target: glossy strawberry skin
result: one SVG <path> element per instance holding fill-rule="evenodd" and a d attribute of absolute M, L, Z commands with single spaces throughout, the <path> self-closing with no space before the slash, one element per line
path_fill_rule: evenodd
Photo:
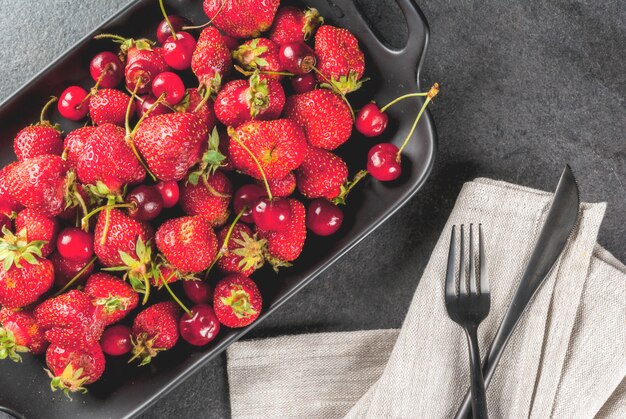
<path fill-rule="evenodd" d="M 187 92 L 188 101 L 186 102 L 186 106 L 177 106 L 176 108 L 179 112 L 186 113 L 195 113 L 200 117 L 202 124 L 207 125 L 207 131 L 211 132 L 216 123 L 216 118 L 214 110 L 214 104 L 211 99 L 207 100 L 203 105 L 198 108 L 203 99 L 202 97 L 196 88 L 189 88 Z"/>
<path fill-rule="evenodd" d="M 95 185 L 99 182 L 103 182 L 112 193 L 120 193 L 126 184 L 136 184 L 145 180 L 146 172 L 125 139 L 125 130 L 118 126 L 107 123 L 100 126 L 88 137 L 83 145 L 77 164 L 77 177 L 84 184 Z"/>
<path fill-rule="evenodd" d="M 323 198 L 332 199 L 340 195 L 341 191 L 341 186 L 346 183 L 348 175 L 348 166 L 341 158 L 330 152 L 325 150 L 313 147 L 309 147 L 306 158 L 303 163 L 296 172 L 298 189 L 305 197 L 312 199 L 317 198 Z"/>
<path fill-rule="evenodd" d="M 229 82 L 221 89 L 216 98 L 215 107 L 215 112 L 218 119 L 223 124 L 227 126 L 236 127 L 244 123 L 253 119 L 258 120 L 270 120 L 278 118 L 282 112 L 286 99 L 284 91 L 281 84 L 275 80 L 262 80 L 259 82 L 262 86 L 263 92 L 257 92 L 254 85 L 245 80 L 234 80 Z M 259 105 L 255 104 L 255 97 L 264 96 L 264 105 Z"/>
<path fill-rule="evenodd" d="M 260 230 L 258 232 L 259 237 L 267 239 L 268 252 L 274 258 L 281 262 L 291 262 L 298 258 L 303 248 L 306 237 L 306 223 L 305 225 L 306 211 L 304 205 L 295 199 L 289 199 L 291 214 L 290 224 L 287 230 L 283 232 L 268 232 Z"/>
<path fill-rule="evenodd" d="M 220 322 L 227 327 L 236 328 L 244 327 L 255 321 L 261 313 L 263 301 L 259 290 L 255 283 L 250 279 L 240 274 L 234 274 L 224 278 L 217 283 L 214 292 L 213 304 L 216 316 Z M 236 296 L 234 304 L 237 305 L 237 299 L 241 305 L 242 300 L 247 302 L 246 312 L 237 315 L 236 311 L 229 304 L 229 300 Z"/>
<path fill-rule="evenodd" d="M 141 223 L 131 218 L 125 213 L 117 209 L 111 209 L 110 214 L 109 229 L 105 239 L 104 244 L 102 244 L 102 236 L 105 230 L 106 218 L 106 210 L 99 214 L 98 219 L 94 233 L 94 250 L 101 264 L 108 267 L 115 267 L 124 265 L 119 253 L 121 250 L 137 260 L 135 249 L 138 238 L 141 237 L 144 243 L 151 239 L 153 234 L 151 230 L 147 224 Z"/>
<path fill-rule="evenodd" d="M 98 273 L 89 277 L 85 286 L 84 292 L 90 296 L 92 300 L 92 304 L 96 307 L 96 316 L 103 321 L 106 326 L 116 323 L 122 319 L 138 305 L 138 293 L 126 282 L 112 275 L 104 273 Z"/>
<path fill-rule="evenodd" d="M 352 119 L 350 110 L 340 97 L 326 89 L 316 89 L 309 92 L 289 97 L 286 102 L 284 110 L 284 116 L 300 125 L 304 130 L 308 143 L 313 146 L 329 150 L 333 150 L 343 144 L 350 138 L 352 131 Z"/>
<path fill-rule="evenodd" d="M 70 348 L 53 344 L 49 346 L 46 352 L 46 364 L 52 375 L 57 377 L 61 376 L 68 365 L 72 366 L 73 371 L 77 371 L 78 369 L 82 369 L 82 375 L 78 378 L 86 378 L 83 384 L 87 385 L 95 382 L 101 377 L 105 369 L 106 361 L 100 346 L 96 343 L 84 348 Z"/>
<path fill-rule="evenodd" d="M 159 250 L 171 265 L 183 273 L 196 273 L 207 269 L 217 254 L 217 239 L 213 230 L 207 220 L 201 217 L 195 216 L 191 217 L 182 217 L 168 220 L 160 226 L 156 234 L 155 240 Z"/>
<path fill-rule="evenodd" d="M 9 190 L 8 175 L 11 170 L 17 165 L 17 162 L 14 162 L 0 169 L 0 213 L 8 215 L 11 215 L 12 212 L 17 212 L 21 211 L 24 207 L 10 194 Z"/>
<path fill-rule="evenodd" d="M 22 260 L 21 268 L 14 265 L 7 270 L 0 266 L 0 304 L 5 307 L 12 308 L 20 308 L 35 302 L 45 293 L 51 288 L 54 280 L 54 268 L 51 262 L 45 259 L 38 259 L 38 264 L 34 265 Z"/>
<path fill-rule="evenodd" d="M 204 218 L 209 221 L 210 225 L 214 227 L 223 225 L 229 217 L 229 206 L 233 190 L 230 180 L 220 171 L 216 171 L 213 175 L 209 176 L 205 184 L 201 179 L 196 186 L 186 182 L 182 182 L 180 188 L 180 204 L 184 212 L 188 215 L 192 216 L 196 215 Z"/>
<path fill-rule="evenodd" d="M 97 130 L 97 127 L 91 126 L 86 126 L 84 127 L 78 128 L 68 134 L 64 140 L 63 146 L 66 154 L 67 162 L 70 167 L 75 169 L 82 152 L 83 147 L 88 138 Z"/>
<path fill-rule="evenodd" d="M 199 161 L 208 140 L 208 128 L 197 114 L 191 113 L 172 113 L 147 118 L 140 125 L 134 137 L 134 142 L 137 148 L 144 158 L 148 166 L 158 179 L 165 181 L 180 181 L 185 177 L 189 169 Z"/>
<path fill-rule="evenodd" d="M 305 11 L 293 6 L 284 6 L 279 8 L 274 20 L 272 28 L 269 35 L 270 39 L 279 45 L 289 43 L 307 41 L 317 28 L 323 21 L 316 9 L 310 9 Z"/>
<path fill-rule="evenodd" d="M 258 37 L 260 33 L 264 32 L 270 28 L 279 5 L 280 0 L 267 0 L 263 1 L 253 0 L 204 0 L 203 7 L 205 13 L 213 22 L 215 26 L 227 35 L 236 38 L 251 38 Z"/>
<path fill-rule="evenodd" d="M 38 325 L 32 312 L 24 310 L 15 311 L 4 307 L 0 309 L 0 326 L 6 330 L 13 332 L 15 339 L 15 344 L 27 347 L 33 355 L 38 355 L 44 353 L 48 345 L 44 335 L 43 329 Z"/>
<path fill-rule="evenodd" d="M 221 82 L 216 79 L 216 74 L 220 80 L 231 71 L 232 64 L 232 60 L 230 51 L 226 45 L 223 37 L 219 31 L 213 26 L 209 26 L 202 31 L 198 39 L 197 45 L 192 57 L 191 68 L 202 86 L 214 92 L 219 90 Z"/>
<path fill-rule="evenodd" d="M 57 288 L 62 288 L 84 268 L 88 262 L 75 262 L 64 259 L 60 254 L 55 252 L 51 255 L 49 259 L 53 263 L 55 273 L 54 284 Z M 86 279 L 90 276 L 94 269 L 94 265 L 92 263 L 79 278 L 73 283 L 77 285 L 85 282 Z"/>
<path fill-rule="evenodd" d="M 120 91 L 115 89 L 99 89 L 96 93 L 91 95 L 88 103 L 90 116 L 95 125 L 101 125 L 109 123 L 120 126 L 124 126 L 128 104 L 131 99 L 131 97 Z M 130 113 L 131 117 L 135 113 L 136 105 L 134 101 L 132 102 Z"/>
<path fill-rule="evenodd" d="M 60 131 L 48 123 L 42 123 L 26 127 L 18 132 L 14 140 L 14 150 L 17 157 L 20 161 L 32 158 L 37 156 L 46 154 L 61 155 L 63 148 L 63 140 Z"/>
<path fill-rule="evenodd" d="M 250 121 L 237 128 L 231 136 L 229 147 L 229 158 L 235 168 L 257 179 L 262 179 L 261 173 L 255 161 L 239 143 L 240 142 L 250 149 L 262 166 L 266 177 L 270 179 L 282 179 L 291 171 L 300 166 L 306 154 L 306 140 L 300 127 L 292 121 L 284 119 L 269 121 Z"/>
<path fill-rule="evenodd" d="M 170 349 L 175 346 L 179 338 L 178 317 L 179 310 L 176 303 L 169 301 L 155 304 L 145 309 L 138 314 L 133 322 L 132 331 L 132 335 L 133 339 L 136 344 L 135 351 L 139 353 L 141 358 L 146 358 L 149 354 L 143 349 L 147 346 L 156 352 Z"/>
<path fill-rule="evenodd" d="M 12 166 L 6 177 L 9 194 L 25 207 L 39 210 L 48 216 L 55 216 L 61 213 L 65 208 L 65 197 L 66 176 L 68 168 L 67 164 L 60 156 L 52 155 L 42 155 L 31 159 L 24 160 Z"/>
<path fill-rule="evenodd" d="M 325 78 L 332 80 L 345 93 L 358 89 L 358 81 L 362 78 L 365 68 L 364 54 L 360 49 L 356 37 L 346 29 L 340 28 L 329 25 L 324 25 L 316 32 L 315 43 L 315 52 L 318 59 L 317 67 Z M 324 78 L 318 75 L 318 81 L 325 82 Z"/>
<path fill-rule="evenodd" d="M 15 220 L 16 232 L 20 233 L 24 231 L 26 242 L 39 241 L 46 241 L 47 243 L 41 248 L 42 256 L 46 257 L 53 252 L 56 246 L 56 240 L 60 227 L 57 219 L 47 216 L 37 210 L 29 209 L 25 209 L 17 215 Z"/>

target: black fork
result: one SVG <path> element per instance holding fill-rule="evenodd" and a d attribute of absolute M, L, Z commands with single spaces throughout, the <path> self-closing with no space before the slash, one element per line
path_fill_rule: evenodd
<path fill-rule="evenodd" d="M 460 226 L 459 271 L 458 282 L 455 273 L 457 249 L 456 242 L 456 225 L 452 228 L 445 286 L 445 302 L 447 311 L 450 318 L 465 330 L 468 342 L 471 370 L 471 400 L 474 419 L 484 419 L 488 418 L 486 402 L 485 387 L 483 378 L 477 334 L 478 325 L 487 317 L 490 310 L 490 295 L 489 286 L 485 269 L 485 261 L 482 227 L 479 223 L 478 246 L 478 273 L 476 273 L 473 224 L 469 225 L 469 282 L 466 277 L 464 260 L 465 256 L 465 243 L 464 225 Z M 457 281 L 460 287 L 457 294 Z"/>

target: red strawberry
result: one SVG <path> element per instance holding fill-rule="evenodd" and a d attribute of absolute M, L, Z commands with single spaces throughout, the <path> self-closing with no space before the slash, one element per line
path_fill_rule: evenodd
<path fill-rule="evenodd" d="M 303 129 L 309 144 L 316 147 L 332 150 L 344 143 L 349 139 L 352 132 L 352 119 L 349 107 L 339 96 L 326 89 L 316 89 L 309 92 L 289 97 L 286 102 L 284 116 L 300 125 Z"/>
<path fill-rule="evenodd" d="M 295 190 L 296 186 L 296 177 L 293 171 L 288 174 L 288 175 L 283 178 L 279 179 L 272 179 L 268 180 L 268 184 L 271 192 L 274 197 L 287 197 L 293 194 Z M 262 186 L 264 186 L 263 181 L 256 181 Z"/>
<path fill-rule="evenodd" d="M 90 295 L 78 290 L 72 290 L 64 294 L 47 300 L 36 307 L 34 312 L 37 322 L 45 331 L 46 338 L 50 343 L 70 348 L 86 348 L 98 342 L 104 329 L 104 325 L 101 319 L 96 316 L 96 309 L 92 303 Z"/>
<path fill-rule="evenodd" d="M 62 155 L 63 147 L 63 140 L 59 126 L 51 124 L 45 117 L 46 111 L 53 103 L 57 101 L 57 97 L 52 97 L 50 101 L 45 105 L 41 112 L 40 121 L 36 124 L 27 127 L 18 132 L 14 140 L 14 151 L 19 161 L 46 154 Z"/>
<path fill-rule="evenodd" d="M 222 79 L 230 70 L 232 66 L 231 54 L 220 32 L 214 26 L 209 26 L 201 32 L 194 52 L 192 58 L 191 66 L 192 70 L 200 82 L 200 87 L 210 93 L 216 93 L 220 88 Z"/>
<path fill-rule="evenodd" d="M 69 392 L 87 392 L 84 386 L 92 383 L 98 380 L 104 372 L 105 366 L 105 358 L 101 348 L 98 344 L 94 344 L 82 349 L 70 348 L 52 344 L 46 351 L 46 363 L 48 368 L 47 372 L 51 379 L 51 387 L 53 391 L 62 390 L 69 397 Z"/>
<path fill-rule="evenodd" d="M 267 260 L 277 269 L 282 266 L 289 266 L 288 262 L 290 262 L 298 258 L 302 250 L 306 237 L 306 226 L 305 222 L 306 212 L 304 205 L 295 199 L 288 199 L 291 211 L 291 216 L 289 228 L 282 232 L 267 232 L 260 230 L 258 232 L 259 237 L 267 239 L 267 247 L 268 255 L 266 255 Z"/>
<path fill-rule="evenodd" d="M 303 163 L 296 172 L 298 189 L 305 197 L 312 199 L 321 197 L 329 199 L 333 199 L 340 195 L 342 186 L 346 183 L 348 175 L 348 169 L 347 165 L 341 158 L 330 152 L 325 150 L 313 147 L 309 147 L 306 158 Z"/>
<path fill-rule="evenodd" d="M 124 129 L 115 125 L 107 123 L 98 127 L 85 141 L 78 159 L 77 168 L 77 176 L 81 183 L 92 185 L 104 184 L 109 193 L 120 193 L 126 184 L 134 184 L 142 182 L 145 178 L 146 172 L 125 139 L 126 133 Z"/>
<path fill-rule="evenodd" d="M 213 230 L 207 220 L 197 216 L 170 219 L 161 225 L 156 234 L 155 240 L 159 250 L 171 265 L 183 273 L 196 273 L 207 269 L 217 254 L 217 239 Z"/>
<path fill-rule="evenodd" d="M 206 146 L 208 135 L 208 127 L 203 122 L 200 115 L 194 113 L 171 113 L 147 118 L 140 124 L 134 137 L 134 144 L 142 155 L 151 171 L 162 181 L 178 181 L 183 179 L 190 168 L 199 161 Z"/>
<path fill-rule="evenodd" d="M 185 276 L 173 267 L 167 264 L 165 264 L 159 267 L 159 273 L 151 278 L 151 285 L 156 287 L 160 289 L 163 285 L 163 280 L 168 284 L 178 281 Z"/>
<path fill-rule="evenodd" d="M 101 264 L 108 267 L 115 267 L 125 265 L 119 252 L 123 252 L 137 259 L 136 250 L 137 244 L 139 237 L 143 243 L 147 243 L 152 237 L 151 229 L 145 224 L 139 222 L 131 218 L 122 211 L 115 209 L 110 209 L 108 217 L 108 229 L 104 241 L 102 239 L 107 226 L 107 211 L 105 210 L 99 214 L 94 234 L 94 250 Z"/>
<path fill-rule="evenodd" d="M 60 156 L 52 155 L 42 155 L 16 163 L 8 173 L 6 179 L 10 193 L 18 202 L 26 207 L 39 210 L 49 216 L 56 216 L 64 210 L 66 205 L 65 194 L 67 181 L 66 177 L 68 168 L 67 164 Z"/>
<path fill-rule="evenodd" d="M 214 292 L 213 304 L 217 318 L 224 325 L 228 327 L 235 328 L 245 327 L 255 321 L 258 317 L 262 309 L 262 297 L 256 284 L 250 279 L 240 274 L 234 274 L 224 278 L 217 283 Z"/>
<path fill-rule="evenodd" d="M 322 24 L 324 20 L 319 14 L 316 8 L 310 8 L 305 11 L 293 6 L 285 6 L 278 9 L 269 37 L 273 41 L 279 45 L 289 43 L 307 41 L 315 31 L 318 26 Z"/>
<path fill-rule="evenodd" d="M 9 190 L 8 175 L 18 163 L 14 162 L 0 169 L 0 213 L 2 214 L 11 215 L 12 212 L 17 212 L 21 211 L 24 207 L 10 194 Z"/>
<path fill-rule="evenodd" d="M 131 339 L 133 343 L 133 359 L 141 359 L 140 365 L 148 364 L 159 352 L 167 350 L 174 347 L 179 337 L 178 322 L 178 317 L 179 309 L 175 302 L 163 302 L 152 305 L 140 312 L 136 317 L 133 324 Z"/>
<path fill-rule="evenodd" d="M 87 262 L 75 262 L 64 259 L 59 253 L 53 253 L 49 259 L 53 263 L 55 274 L 54 285 L 59 288 L 63 287 L 82 270 L 86 268 L 85 270 L 76 281 L 75 284 L 79 284 L 85 281 L 90 276 L 94 269 L 94 265 Z M 89 264 L 89 267 L 85 267 Z"/>
<path fill-rule="evenodd" d="M 254 0 L 204 0 L 203 6 L 205 14 L 212 20 L 215 26 L 227 35 L 237 38 L 251 38 L 258 37 L 260 33 L 264 32 L 270 28 L 280 2 L 280 0 L 266 0 L 262 1 Z"/>
<path fill-rule="evenodd" d="M 318 80 L 322 82 L 329 80 L 343 93 L 348 93 L 357 90 L 361 85 L 360 79 L 362 78 L 365 68 L 364 54 L 360 49 L 356 37 L 346 29 L 327 25 L 323 25 L 317 32 L 315 39 L 315 50 L 318 60 L 317 66 L 323 77 L 318 74 Z"/>
<path fill-rule="evenodd" d="M 21 362 L 21 357 L 18 352 L 30 352 L 36 355 L 42 354 L 45 350 L 47 346 L 43 331 L 36 322 L 34 316 L 31 312 L 22 310 L 18 311 L 14 311 L 3 307 L 0 311 L 0 359 L 8 358 L 16 362 Z"/>
<path fill-rule="evenodd" d="M 121 91 L 114 89 L 99 89 L 90 96 L 88 104 L 90 116 L 95 125 L 101 125 L 109 123 L 120 126 L 124 126 L 126 118 L 127 107 L 132 98 Z M 136 107 L 134 100 L 131 106 L 130 115 L 134 114 Z"/>
<path fill-rule="evenodd" d="M 267 179 L 282 179 L 291 171 L 300 166 L 306 153 L 306 140 L 300 127 L 292 121 L 284 119 L 270 121 L 251 121 L 242 125 L 230 133 L 229 156 L 231 161 L 235 168 L 257 179 L 262 179 L 262 175 L 255 161 L 242 144 L 250 150 L 260 164 Z"/>
<path fill-rule="evenodd" d="M 69 133 L 64 140 L 64 149 L 67 162 L 71 168 L 76 168 L 77 163 L 82 151 L 84 145 L 87 140 L 97 129 L 97 127 L 91 126 L 86 126 L 77 129 Z"/>
<path fill-rule="evenodd" d="M 204 178 L 195 185 L 190 182 L 182 182 L 180 189 L 180 204 L 184 212 L 188 215 L 197 215 L 202 217 L 209 221 L 210 225 L 214 227 L 223 225 L 226 221 L 229 215 L 229 205 L 231 200 L 232 190 L 232 185 L 228 178 L 220 171 L 217 171 L 211 175 Z"/>
<path fill-rule="evenodd" d="M 256 38 L 247 41 L 238 47 L 232 54 L 234 60 L 244 69 L 248 71 L 252 71 L 259 70 L 263 72 L 281 72 L 283 69 L 279 60 L 279 46 L 271 40 L 266 38 Z M 265 78 L 279 80 L 282 76 L 278 74 L 263 74 L 261 78 Z"/>
<path fill-rule="evenodd" d="M 218 268 L 224 273 L 239 273 L 249 277 L 255 270 L 262 268 L 264 261 L 263 250 L 267 240 L 257 239 L 248 226 L 242 223 L 236 223 L 233 229 L 226 248 L 224 250 L 224 242 L 229 230 L 229 226 L 224 228 L 218 232 L 219 246 L 222 250 L 222 254 L 217 263 Z"/>
<path fill-rule="evenodd" d="M 10 267 L 0 266 L 0 304 L 5 307 L 12 308 L 17 308 L 26 306 L 38 300 L 40 296 L 49 290 L 52 286 L 54 279 L 54 268 L 51 262 L 45 259 L 35 258 L 31 253 L 30 255 L 35 263 L 30 263 L 26 257 L 27 263 L 18 264 L 21 263 L 17 260 L 15 265 L 8 264 L 6 259 L 4 259 L 4 264 Z"/>
<path fill-rule="evenodd" d="M 207 126 L 207 131 L 212 131 L 212 130 L 216 123 L 216 117 L 215 117 L 213 101 L 209 99 L 198 108 L 203 99 L 202 97 L 196 88 L 187 89 L 186 97 L 183 99 L 182 103 L 176 106 L 176 110 L 183 113 L 196 113 L 201 119 L 202 123 Z"/>
<path fill-rule="evenodd" d="M 236 127 L 252 119 L 261 120 L 269 120 L 279 118 L 285 103 L 285 94 L 281 84 L 275 80 L 262 80 L 257 72 L 250 77 L 249 81 L 243 80 L 235 80 L 227 83 L 217 96 L 215 106 L 215 112 L 217 117 L 224 125 Z"/>
<path fill-rule="evenodd" d="M 84 292 L 92 298 L 92 302 L 96 308 L 96 314 L 104 323 L 106 327 L 119 321 L 138 305 L 138 294 L 131 286 L 117 277 L 104 273 L 98 273 L 89 277 L 85 286 Z"/>
<path fill-rule="evenodd" d="M 37 210 L 29 209 L 25 209 L 18 214 L 15 221 L 16 231 L 26 242 L 41 241 L 46 242 L 41 248 L 42 257 L 46 257 L 56 248 L 56 240 L 60 227 L 58 221 L 54 218 L 49 217 L 45 215 Z"/>

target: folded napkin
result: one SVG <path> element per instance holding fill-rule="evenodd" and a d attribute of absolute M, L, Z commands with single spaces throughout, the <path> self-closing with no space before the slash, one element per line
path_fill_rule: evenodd
<path fill-rule="evenodd" d="M 419 283 L 401 330 L 382 330 L 313 334 L 240 342 L 230 346 L 227 355 L 232 417 L 237 418 L 446 418 L 453 416 L 469 385 L 469 362 L 465 334 L 446 314 L 443 289 L 451 226 L 456 224 L 483 223 L 486 257 L 492 297 L 491 312 L 479 329 L 479 340 L 483 355 L 494 336 L 525 268 L 551 204 L 552 194 L 493 180 L 478 179 L 464 186 Z M 595 243 L 606 204 L 582 204 L 578 223 L 561 257 L 521 319 L 505 351 L 487 392 L 489 413 L 492 418 L 543 417 L 571 418 L 626 417 L 626 267 Z"/>

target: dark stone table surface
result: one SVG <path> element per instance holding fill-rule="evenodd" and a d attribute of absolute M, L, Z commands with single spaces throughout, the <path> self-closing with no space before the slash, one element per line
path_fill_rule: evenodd
<path fill-rule="evenodd" d="M 598 242 L 621 260 L 626 260 L 626 73 L 624 53 L 626 42 L 626 11 L 621 0 L 528 2 L 493 0 L 475 1 L 443 0 L 418 0 L 431 27 L 431 40 L 421 78 L 424 88 L 438 80 L 443 91 L 431 109 L 438 129 L 440 148 L 433 174 L 418 196 L 340 261 L 256 329 L 249 338 L 311 332 L 400 327 L 419 278 L 463 183 L 480 175 L 553 191 L 564 164 L 569 162 L 577 176 L 583 200 L 609 202 Z M 57 56 L 124 5 L 129 0 L 0 0 L 0 36 L 4 46 L 0 48 L 0 102 Z M 197 418 L 218 418 L 230 416 L 225 357 L 218 358 L 146 412 L 144 418 L 192 417 Z M 405 35 L 402 17 L 392 0 L 358 0 L 359 4 L 389 44 L 402 46 Z"/>

